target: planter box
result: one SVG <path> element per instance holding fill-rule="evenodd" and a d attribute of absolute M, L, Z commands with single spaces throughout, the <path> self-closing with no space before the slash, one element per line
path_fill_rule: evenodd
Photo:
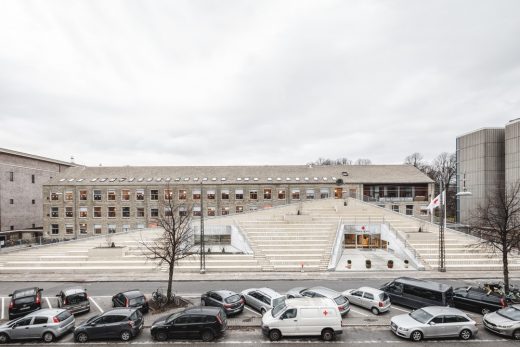
<path fill-rule="evenodd" d="M 115 248 L 107 247 L 97 247 L 88 250 L 88 258 L 91 259 L 111 259 L 118 258 L 122 257 L 126 255 L 127 247 L 113 247 Z"/>

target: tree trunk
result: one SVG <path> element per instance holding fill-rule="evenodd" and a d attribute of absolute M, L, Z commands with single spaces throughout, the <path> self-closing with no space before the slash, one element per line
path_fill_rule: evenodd
<path fill-rule="evenodd" d="M 504 290 L 506 294 L 509 294 L 509 280 L 508 261 L 508 254 L 507 249 L 505 246 L 502 250 L 503 262 L 503 268 L 504 286 Z"/>
<path fill-rule="evenodd" d="M 169 267 L 167 292 L 166 294 L 168 303 L 170 303 L 172 298 L 172 286 L 173 278 L 174 266 L 174 262 L 170 263 L 169 262 Z"/>

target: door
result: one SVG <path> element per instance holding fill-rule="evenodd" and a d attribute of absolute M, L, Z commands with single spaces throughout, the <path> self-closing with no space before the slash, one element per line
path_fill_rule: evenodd
<path fill-rule="evenodd" d="M 107 315 L 109 316 L 105 316 L 104 323 L 104 329 L 103 333 L 105 337 L 114 338 L 118 338 L 120 337 L 120 333 L 122 329 L 122 325 L 127 323 L 122 321 L 127 320 L 129 319 L 125 316 L 119 315 Z"/>
<path fill-rule="evenodd" d="M 29 317 L 23 319 L 16 323 L 15 327 L 12 330 L 11 335 L 12 339 L 23 339 L 29 337 L 30 333 L 29 331 L 30 325 L 31 322 L 33 317 Z"/>
<path fill-rule="evenodd" d="M 277 323 L 278 326 L 283 335 L 295 335 L 299 334 L 300 330 L 298 319 L 297 308 L 292 308 L 294 309 L 289 309 L 284 312 L 280 317 L 280 319 Z"/>
<path fill-rule="evenodd" d="M 444 326 L 443 321 L 443 316 L 441 315 L 435 317 L 431 319 L 427 326 L 424 328 L 425 336 L 426 337 L 435 337 L 444 336 L 445 334 Z"/>
<path fill-rule="evenodd" d="M 361 291 L 353 291 L 352 293 L 351 291 L 350 299 L 351 303 L 356 305 L 360 305 L 362 304 L 361 301 L 363 294 L 363 292 Z"/>
<path fill-rule="evenodd" d="M 220 307 L 222 306 L 222 299 L 220 295 L 216 293 L 212 292 L 209 297 L 210 297 L 210 304 L 211 306 Z"/>
<path fill-rule="evenodd" d="M 36 316 L 30 325 L 29 332 L 29 337 L 32 338 L 41 338 L 43 335 L 44 330 L 47 328 L 48 318 L 49 317 L 42 317 Z"/>
<path fill-rule="evenodd" d="M 335 188 L 335 197 L 336 199 L 340 199 L 343 198 L 343 189 L 341 188 Z"/>
<path fill-rule="evenodd" d="M 107 317 L 100 317 L 99 319 L 95 320 L 91 323 L 92 325 L 87 327 L 86 329 L 89 339 L 94 339 L 107 337 L 107 331 L 105 323 L 105 318 Z"/>
<path fill-rule="evenodd" d="M 255 291 L 253 291 L 248 293 L 249 301 L 248 299 L 248 304 L 252 307 L 260 311 L 261 307 L 261 294 Z"/>
<path fill-rule="evenodd" d="M 375 299 L 373 294 L 372 293 L 364 292 L 362 300 L 362 306 L 368 309 L 370 309 L 374 306 L 378 306 L 374 304 Z"/>
<path fill-rule="evenodd" d="M 444 332 L 445 336 L 458 336 L 462 323 L 460 321 L 459 316 L 453 315 L 446 315 L 444 318 Z"/>
<path fill-rule="evenodd" d="M 189 315 L 183 315 L 185 316 L 178 317 L 173 323 L 173 324 L 170 329 L 169 337 L 176 339 L 184 339 L 188 337 L 189 321 Z"/>

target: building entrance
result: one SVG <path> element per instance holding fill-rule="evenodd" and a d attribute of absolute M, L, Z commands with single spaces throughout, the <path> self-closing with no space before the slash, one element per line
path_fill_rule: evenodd
<path fill-rule="evenodd" d="M 340 199 L 343 198 L 343 189 L 341 188 L 335 188 L 335 197 L 336 199 Z"/>
<path fill-rule="evenodd" d="M 381 239 L 381 233 L 354 232 L 353 232 L 351 233 L 346 233 L 344 239 L 344 248 L 353 249 L 387 249 L 389 243 L 385 240 Z"/>

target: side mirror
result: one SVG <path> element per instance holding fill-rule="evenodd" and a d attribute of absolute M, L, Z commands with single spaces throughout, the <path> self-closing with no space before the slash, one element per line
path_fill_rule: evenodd
<path fill-rule="evenodd" d="M 436 323 L 432 321 L 428 324 L 433 326 L 436 325 Z"/>
<path fill-rule="evenodd" d="M 58 297 L 62 296 L 59 294 L 54 295 L 57 297 Z"/>
<path fill-rule="evenodd" d="M 286 318 L 283 316 L 284 315 L 280 316 L 280 320 L 284 320 Z"/>
<path fill-rule="evenodd" d="M 11 297 L 14 295 L 12 294 L 7 295 L 10 297 Z"/>

